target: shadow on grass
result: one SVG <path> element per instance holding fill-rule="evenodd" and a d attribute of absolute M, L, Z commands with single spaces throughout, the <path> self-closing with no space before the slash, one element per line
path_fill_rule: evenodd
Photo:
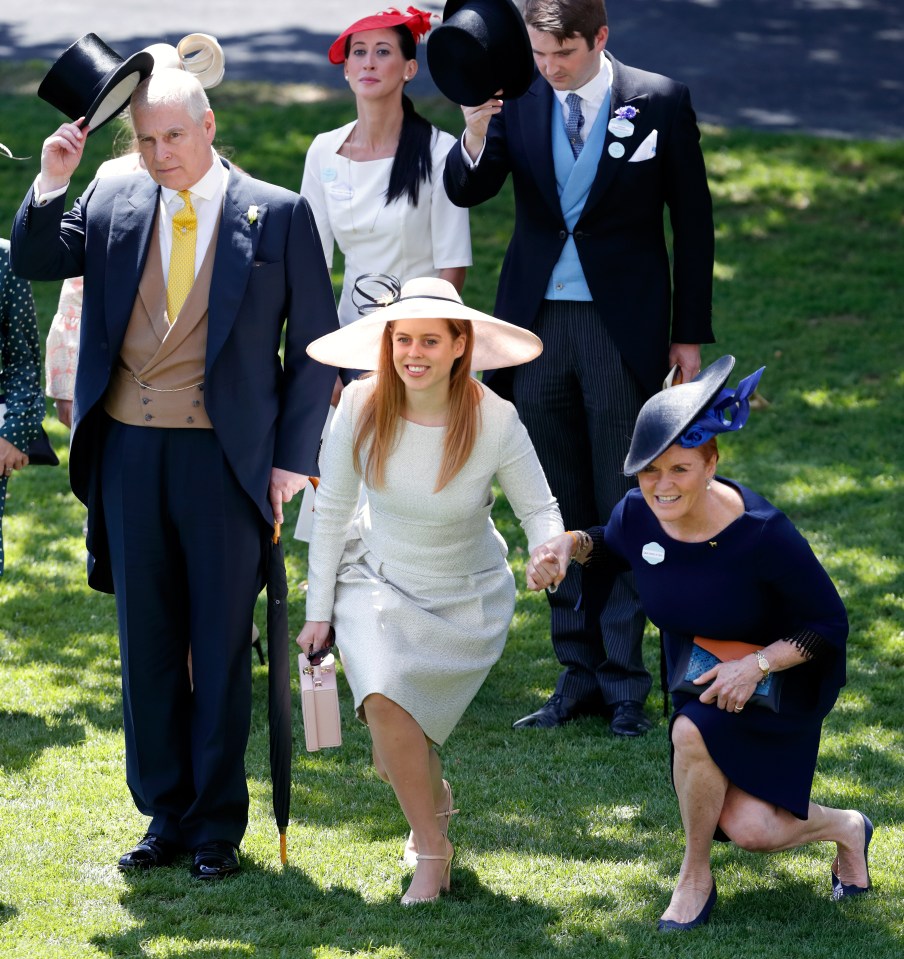
<path fill-rule="evenodd" d="M 72 745 L 85 739 L 85 727 L 67 716 L 52 723 L 44 717 L 18 711 L 0 710 L 0 766 L 8 770 L 21 770 L 27 768 L 46 748 Z"/>
<path fill-rule="evenodd" d="M 0 923 L 4 923 L 10 921 L 18 916 L 18 911 L 15 907 L 0 901 Z"/>
<path fill-rule="evenodd" d="M 155 871 L 149 875 L 125 876 L 127 888 L 120 901 L 135 922 L 126 932 L 111 936 L 94 937 L 92 944 L 112 957 L 139 955 L 154 941 L 179 942 L 179 955 L 192 959 L 222 959 L 249 954 L 299 956 L 316 954 L 319 949 L 330 948 L 352 954 L 388 949 L 392 955 L 431 958 L 441 954 L 473 954 L 467 945 L 470 928 L 483 933 L 486 917 L 491 915 L 501 941 L 497 953 L 530 956 L 541 954 L 547 927 L 558 916 L 555 910 L 488 891 L 471 869 L 452 867 L 452 893 L 437 903 L 411 908 L 402 907 L 397 900 L 369 902 L 348 886 L 318 887 L 302 870 L 292 867 L 274 873 L 246 860 L 241 875 L 209 886 L 189 878 L 183 867 Z M 408 878 L 399 881 L 398 897 L 403 893 Z"/>

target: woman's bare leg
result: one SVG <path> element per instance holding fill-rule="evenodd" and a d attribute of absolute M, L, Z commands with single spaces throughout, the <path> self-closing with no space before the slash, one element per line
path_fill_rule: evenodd
<path fill-rule="evenodd" d="M 685 834 L 685 853 L 677 883 L 669 905 L 661 918 L 686 923 L 696 918 L 702 910 L 711 891 L 713 883 L 710 860 L 713 837 L 721 815 L 729 782 L 710 756 L 700 733 L 691 720 L 684 716 L 678 716 L 672 727 L 671 737 L 674 748 L 674 781 Z"/>
<path fill-rule="evenodd" d="M 437 754 L 430 746 L 423 731 L 411 715 L 396 703 L 379 694 L 372 694 L 366 698 L 363 705 L 373 741 L 378 772 L 388 779 L 414 835 L 418 850 L 423 854 L 447 857 L 448 845 L 441 833 L 435 812 L 436 796 L 442 796 L 441 767 Z M 445 869 L 445 861 L 424 859 L 419 862 L 407 894 L 413 898 L 430 898 L 438 894 Z"/>
<path fill-rule="evenodd" d="M 810 802 L 808 820 L 800 820 L 789 812 L 769 804 L 730 784 L 720 822 L 723 831 L 738 845 L 750 851 L 773 852 L 794 848 L 813 842 L 826 841 L 835 842 L 837 847 L 837 874 L 843 883 L 865 887 L 869 882 L 864 854 L 865 826 L 862 815 L 854 810 L 839 810 Z"/>

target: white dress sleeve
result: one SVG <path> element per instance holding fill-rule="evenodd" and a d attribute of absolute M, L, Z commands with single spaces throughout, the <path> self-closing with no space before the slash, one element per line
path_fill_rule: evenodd
<path fill-rule="evenodd" d="M 512 405 L 505 402 L 506 410 L 503 415 L 499 436 L 499 463 L 496 476 L 500 486 L 526 534 L 530 551 L 563 531 L 564 527 L 557 501 L 551 491 L 536 453 L 525 428 Z"/>
<path fill-rule="evenodd" d="M 431 234 L 434 266 L 437 270 L 471 266 L 473 262 L 468 209 L 455 206 L 448 197 L 443 182 L 443 174 L 446 156 L 457 141 L 450 135 L 437 129 L 432 148 L 431 212 Z"/>
<path fill-rule="evenodd" d="M 306 620 L 328 623 L 332 618 L 337 573 L 358 507 L 363 477 L 354 468 L 352 451 L 353 427 L 367 388 L 365 384 L 353 383 L 343 390 L 327 439 L 321 453 L 321 480 L 316 493 L 313 525 L 308 556 L 308 588 L 306 598 Z"/>
<path fill-rule="evenodd" d="M 307 200 L 311 208 L 321 241 L 327 268 L 332 269 L 334 249 L 334 237 L 328 214 L 321 175 L 324 154 L 330 149 L 327 140 L 330 134 L 322 134 L 315 137 L 306 155 L 300 191 L 302 197 Z"/>

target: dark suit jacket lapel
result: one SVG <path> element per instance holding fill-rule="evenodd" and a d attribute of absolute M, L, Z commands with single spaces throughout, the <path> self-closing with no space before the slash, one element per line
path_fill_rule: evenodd
<path fill-rule="evenodd" d="M 638 92 L 628 76 L 626 67 L 608 53 L 604 53 L 613 68 L 613 76 L 608 117 L 599 116 L 596 121 L 607 124 L 619 107 L 632 104 L 642 111 L 641 103 L 647 99 L 646 95 Z M 585 213 L 590 211 L 602 198 L 611 185 L 617 173 L 632 151 L 626 143 L 627 151 L 622 158 L 614 158 L 609 155 L 608 149 L 610 144 L 618 139 L 607 129 L 596 177 L 587 198 L 584 209 Z"/>
<path fill-rule="evenodd" d="M 105 284 L 105 317 L 111 352 L 118 349 L 129 321 L 146 261 L 156 219 L 159 190 L 158 185 L 148 178 L 131 196 L 121 192 L 115 197 L 107 245 L 106 275 L 112 279 Z"/>
<path fill-rule="evenodd" d="M 218 232 L 209 301 L 208 334 L 206 368 L 209 372 L 230 332 L 247 287 L 266 210 L 266 204 L 259 205 L 255 224 L 249 222 L 248 210 L 255 202 L 249 187 L 250 180 L 229 167 L 227 161 L 222 161 L 230 171 L 224 197 L 223 210 Z"/>
<path fill-rule="evenodd" d="M 554 95 L 551 86 L 540 74 L 536 73 L 533 81 L 523 100 L 527 109 L 519 112 L 522 126 L 523 147 L 541 195 L 553 211 L 561 218 L 561 206 L 557 189 L 552 146 L 552 103 Z"/>

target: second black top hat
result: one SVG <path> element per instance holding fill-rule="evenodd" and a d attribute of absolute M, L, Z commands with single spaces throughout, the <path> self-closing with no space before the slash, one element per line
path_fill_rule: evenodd
<path fill-rule="evenodd" d="M 38 95 L 74 121 L 84 116 L 90 132 L 98 129 L 124 109 L 138 84 L 151 73 L 154 63 L 152 55 L 144 51 L 137 53 L 125 60 L 114 51 L 95 34 L 88 33 L 70 46 L 51 67 L 39 86 Z"/>
<path fill-rule="evenodd" d="M 524 94 L 532 82 L 534 65 L 529 37 L 521 13 L 511 0 L 449 0 L 444 9 L 442 25 L 431 31 L 427 45 L 428 68 L 438 89 L 453 102 L 466 106 L 477 106 L 491 99 L 501 88 L 504 99 L 514 99 Z"/>

